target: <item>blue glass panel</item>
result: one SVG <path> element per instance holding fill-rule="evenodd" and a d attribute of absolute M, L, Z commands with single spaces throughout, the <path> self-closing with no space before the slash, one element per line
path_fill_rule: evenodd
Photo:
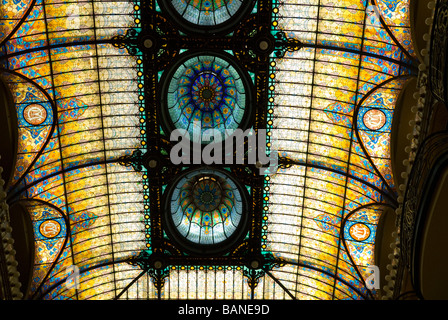
<path fill-rule="evenodd" d="M 178 181 L 170 197 L 170 212 L 169 216 L 178 232 L 186 239 L 192 242 L 203 245 L 217 244 L 231 237 L 241 224 L 243 211 L 243 207 L 241 203 L 242 197 L 240 191 L 237 186 L 227 174 L 223 172 L 210 169 L 201 169 L 190 172 Z"/>
<path fill-rule="evenodd" d="M 234 66 L 223 58 L 209 55 L 198 55 L 188 59 L 179 66 L 168 81 L 168 90 L 166 98 L 169 115 L 176 129 L 186 129 L 192 138 L 194 125 L 200 126 L 202 135 L 205 130 L 216 129 L 221 133 L 221 137 L 225 137 L 225 129 L 238 129 L 246 112 L 246 92 L 245 85 L 241 76 Z"/>

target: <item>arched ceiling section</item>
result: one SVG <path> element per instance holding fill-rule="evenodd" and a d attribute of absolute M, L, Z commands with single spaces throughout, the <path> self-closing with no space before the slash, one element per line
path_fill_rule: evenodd
<path fill-rule="evenodd" d="M 162 9 L 152 0 L 137 2 L 120 1 L 102 2 L 95 1 L 59 2 L 37 0 L 20 16 L 11 13 L 2 19 L 4 36 L 1 49 L 1 69 L 13 94 L 18 114 L 18 161 L 7 201 L 25 204 L 33 222 L 36 252 L 30 296 L 36 299 L 111 299 L 156 298 L 179 299 L 373 299 L 379 294 L 366 285 L 370 267 L 374 262 L 376 228 L 384 207 L 396 207 L 396 188 L 391 167 L 390 133 L 397 97 L 407 78 L 415 74 L 406 1 L 385 1 L 375 4 L 368 1 L 328 1 L 324 0 L 254 1 L 253 15 L 270 15 L 264 23 L 270 34 L 259 43 L 259 48 L 244 56 L 240 44 L 233 49 L 236 57 L 251 73 L 252 82 L 257 86 L 258 111 L 256 128 L 269 128 L 267 148 L 279 157 L 280 168 L 274 173 L 262 176 L 262 189 L 246 187 L 251 196 L 251 210 L 260 209 L 257 222 L 262 228 L 255 237 L 252 230 L 232 254 L 244 249 L 254 239 L 261 242 L 257 250 L 267 259 L 262 267 L 255 258 L 249 267 L 228 255 L 204 264 L 185 263 L 186 256 L 167 245 L 162 253 L 182 257 L 167 265 L 152 259 L 152 237 L 168 240 L 161 229 L 155 235 L 147 206 L 156 204 L 167 183 L 155 191 L 147 186 L 156 178 L 141 168 L 141 153 L 146 151 L 146 143 L 163 135 L 155 125 L 148 134 L 141 125 L 157 117 L 157 86 L 161 73 L 153 73 L 151 61 L 179 49 L 173 43 L 185 49 L 188 42 L 183 34 L 169 31 L 172 25 L 164 22 Z M 144 54 L 129 45 L 143 29 L 144 18 L 148 18 L 164 41 L 162 45 L 150 34 L 143 40 Z M 273 39 L 277 48 L 262 67 L 261 56 Z M 213 41 L 231 51 L 229 37 Z M 71 285 L 73 266 L 77 268 L 79 285 Z M 240 61 L 252 55 L 259 57 L 246 66 Z M 262 29 L 255 28 L 247 34 L 251 37 Z M 162 46 L 159 52 L 152 52 L 154 44 Z M 243 182 L 244 171 L 235 176 Z M 117 39 L 125 39 L 122 46 L 117 45 Z M 392 28 L 397 19 L 402 24 Z"/>
<path fill-rule="evenodd" d="M 138 215 L 141 198 L 137 185 L 141 177 L 128 169 L 117 164 L 118 158 L 140 145 L 139 130 L 136 126 L 138 110 L 134 100 L 137 88 L 135 68 L 137 61 L 108 42 L 112 36 L 123 33 L 134 24 L 133 12 L 134 6 L 127 2 L 50 2 L 38 0 L 32 3 L 32 10 L 28 10 L 16 31 L 6 37 L 7 41 L 2 44 L 2 63 L 3 73 L 13 94 L 18 120 L 18 160 L 13 178 L 13 183 L 8 190 L 10 204 L 19 201 L 26 204 L 34 225 L 36 254 L 30 297 L 34 298 L 61 278 L 65 279 L 69 271 L 66 266 L 77 265 L 80 269 L 115 259 L 121 259 L 141 250 L 144 236 Z M 38 227 L 48 220 L 48 230 L 59 230 L 57 236 Z"/>

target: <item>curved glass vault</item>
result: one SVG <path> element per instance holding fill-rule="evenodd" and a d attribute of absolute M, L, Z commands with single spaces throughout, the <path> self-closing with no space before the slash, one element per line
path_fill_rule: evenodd
<path fill-rule="evenodd" d="M 375 264 L 377 226 L 386 208 L 396 209 L 398 193 L 391 163 L 391 133 L 397 99 L 408 78 L 415 77 L 417 64 L 410 31 L 409 0 L 380 0 L 373 11 L 371 1 L 350 0 L 164 1 L 146 0 L 97 1 L 3 0 L 0 21 L 0 71 L 12 94 L 17 114 L 17 153 L 11 178 L 5 177 L 8 206 L 19 204 L 27 210 L 34 235 L 33 260 L 25 298 L 36 299 L 352 299 L 375 299 L 379 293 L 365 284 L 370 275 L 369 266 Z M 170 158 L 169 132 L 177 128 L 192 132 L 194 121 L 199 121 L 202 128 L 231 129 L 250 127 L 268 132 L 261 146 L 280 158 L 274 174 L 259 175 L 255 165 L 216 165 L 217 170 L 188 164 L 174 165 Z M 66 284 L 72 265 L 79 269 L 79 288 L 74 288 Z M 184 20 L 194 32 L 175 27 Z M 226 27 L 226 33 L 206 33 Z M 245 10 L 252 10 L 252 16 L 244 17 Z M 141 42 L 151 38 L 151 47 Z"/>
<path fill-rule="evenodd" d="M 242 235 L 247 219 L 247 206 L 243 191 L 226 172 L 210 169 L 197 169 L 185 174 L 175 183 L 167 196 L 165 219 L 171 230 L 171 234 L 182 244 L 184 238 L 190 245 L 186 247 L 191 251 L 206 253 L 219 245 L 219 251 L 225 251 L 229 245 L 233 245 L 235 239 Z"/>

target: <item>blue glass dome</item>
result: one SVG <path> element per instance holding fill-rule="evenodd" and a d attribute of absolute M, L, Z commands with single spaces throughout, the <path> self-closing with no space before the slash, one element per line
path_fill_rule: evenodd
<path fill-rule="evenodd" d="M 206 55 L 190 55 L 183 59 L 169 71 L 165 81 L 166 91 L 162 100 L 163 111 L 170 117 L 171 129 L 186 129 L 192 138 L 194 125 L 200 125 L 201 133 L 209 129 L 219 130 L 221 137 L 225 137 L 225 129 L 239 129 L 245 119 L 249 108 L 250 95 L 247 80 L 240 70 L 226 56 Z"/>
<path fill-rule="evenodd" d="M 177 16 L 185 23 L 190 26 L 190 31 L 198 31 L 198 27 L 208 27 L 203 29 L 204 32 L 209 32 L 219 26 L 225 29 L 231 28 L 233 24 L 239 21 L 238 17 L 240 17 L 245 13 L 252 8 L 251 1 L 245 0 L 173 0 L 165 1 L 159 1 L 163 6 L 167 8 L 171 14 Z"/>
<path fill-rule="evenodd" d="M 220 170 L 206 169 L 198 169 L 186 173 L 177 181 L 168 195 L 166 217 L 169 228 L 176 239 L 181 242 L 185 241 L 191 245 L 200 245 L 203 251 L 207 246 L 214 246 L 227 243 L 240 235 L 247 219 L 247 213 L 245 209 L 244 196 L 240 188 L 226 172 Z"/>

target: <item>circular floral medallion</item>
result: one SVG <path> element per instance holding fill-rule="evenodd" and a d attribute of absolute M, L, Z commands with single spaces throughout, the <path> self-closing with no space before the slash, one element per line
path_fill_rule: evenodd
<path fill-rule="evenodd" d="M 363 122 L 366 127 L 371 130 L 378 130 L 380 129 L 386 124 L 387 118 L 384 112 L 379 109 L 370 109 L 364 114 L 363 118 Z"/>
<path fill-rule="evenodd" d="M 214 210 L 218 207 L 222 200 L 222 191 L 221 186 L 218 180 L 213 177 L 204 177 L 199 179 L 194 185 L 192 189 L 193 193 L 193 202 L 200 210 L 205 211 L 210 211 Z"/>
<path fill-rule="evenodd" d="M 169 232 L 178 243 L 187 245 L 192 251 L 199 250 L 203 252 L 210 248 L 218 246 L 222 249 L 228 244 L 232 244 L 234 240 L 240 236 L 247 220 L 247 216 L 244 192 L 230 176 L 224 171 L 212 169 L 197 169 L 183 174 L 168 193 L 166 220 Z"/>
<path fill-rule="evenodd" d="M 184 129 L 192 138 L 195 128 L 200 128 L 201 133 L 211 129 L 218 130 L 219 135 L 214 135 L 214 139 L 225 138 L 225 129 L 236 129 L 242 127 L 246 123 L 248 111 L 250 104 L 250 90 L 246 75 L 233 63 L 229 57 L 209 54 L 205 55 L 188 55 L 181 59 L 168 71 L 164 80 L 164 89 L 162 95 L 162 111 L 168 123 L 169 130 Z"/>
<path fill-rule="evenodd" d="M 47 118 L 47 112 L 45 108 L 39 104 L 31 104 L 27 106 L 26 106 L 23 111 L 23 115 L 26 122 L 32 125 L 39 125 L 43 123 L 44 123 Z"/>

